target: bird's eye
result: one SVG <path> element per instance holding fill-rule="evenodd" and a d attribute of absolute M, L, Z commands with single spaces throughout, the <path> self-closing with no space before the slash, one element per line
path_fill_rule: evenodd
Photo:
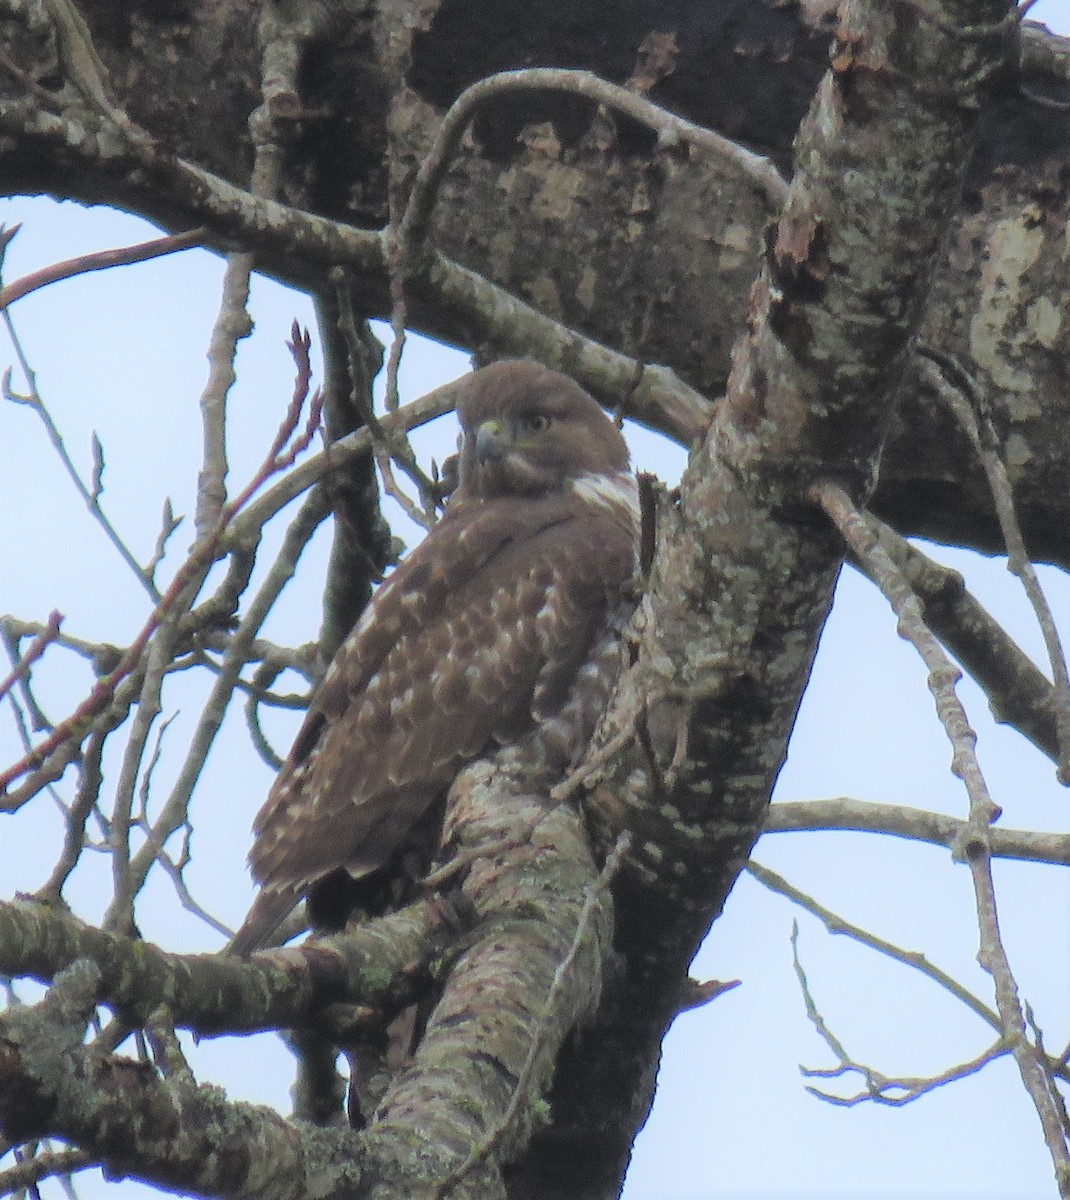
<path fill-rule="evenodd" d="M 526 430 L 533 433 L 541 433 L 548 429 L 551 423 L 551 419 L 546 413 L 528 413 L 522 418 L 523 424 Z"/>

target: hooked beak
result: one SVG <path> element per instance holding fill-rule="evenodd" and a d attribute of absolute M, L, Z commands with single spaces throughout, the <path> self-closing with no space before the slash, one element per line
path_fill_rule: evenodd
<path fill-rule="evenodd" d="M 501 422 L 493 419 L 484 422 L 477 427 L 475 434 L 475 442 L 476 456 L 481 465 L 493 461 L 497 461 L 503 458 L 510 452 L 510 439 Z"/>

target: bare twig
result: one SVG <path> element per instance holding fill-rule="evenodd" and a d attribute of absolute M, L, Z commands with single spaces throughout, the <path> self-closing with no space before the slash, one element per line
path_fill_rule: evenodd
<path fill-rule="evenodd" d="M 287 532 L 280 552 L 237 629 L 230 639 L 221 669 L 202 711 L 181 768 L 157 819 L 130 863 L 129 876 L 130 895 L 136 894 L 170 836 L 187 820 L 190 800 L 236 685 L 238 674 L 245 665 L 252 641 L 286 583 L 291 579 L 299 555 L 328 511 L 325 497 L 316 491 L 306 499 Z M 117 894 L 109 913 L 116 911 L 119 898 Z"/>
<path fill-rule="evenodd" d="M 91 642 L 65 633 L 57 633 L 51 640 L 58 646 L 71 651 L 86 659 L 97 674 L 104 673 L 102 667 L 113 666 L 121 656 L 121 650 L 111 643 Z M 0 617 L 0 626 L 5 634 L 17 640 L 28 637 L 37 638 L 46 634 L 50 627 L 34 621 L 27 621 L 8 615 Z"/>
<path fill-rule="evenodd" d="M 100 525 L 120 556 L 155 602 L 159 601 L 160 595 L 149 575 L 136 559 L 103 511 L 93 490 L 84 482 L 70 457 L 61 434 L 37 388 L 36 375 L 27 358 L 8 310 L 4 308 L 2 315 L 28 390 L 25 394 L 15 392 L 12 387 L 10 368 L 4 373 L 2 390 L 4 398 L 31 408 L 37 415 L 44 426 L 51 443 L 76 490 L 90 512 Z"/>
<path fill-rule="evenodd" d="M 166 496 L 162 508 L 161 525 L 152 557 L 146 565 L 145 569 L 150 579 L 155 580 L 155 573 L 164 557 L 169 539 L 178 528 L 183 520 L 181 516 L 175 516 L 170 498 Z"/>
<path fill-rule="evenodd" d="M 172 881 L 181 906 L 228 940 L 234 936 L 234 930 L 219 920 L 194 899 L 185 880 L 182 869 L 166 852 L 160 851 L 156 857 L 156 861 Z"/>
<path fill-rule="evenodd" d="M 25 1191 L 36 1192 L 36 1185 L 45 1179 L 72 1175 L 77 1172 L 97 1165 L 97 1160 L 87 1153 L 80 1151 L 61 1151 L 50 1153 L 24 1156 L 12 1167 L 0 1172 L 0 1195 L 5 1196 Z"/>
<path fill-rule="evenodd" d="M 938 1075 L 929 1077 L 889 1077 L 871 1067 L 852 1058 L 823 1018 L 811 990 L 798 950 L 799 926 L 793 921 L 791 939 L 794 967 L 808 1017 L 818 1034 L 840 1061 L 834 1068 L 808 1068 L 799 1066 L 805 1078 L 836 1079 L 853 1073 L 862 1076 L 865 1085 L 863 1090 L 849 1096 L 842 1096 L 808 1084 L 805 1089 L 817 1098 L 837 1106 L 852 1107 L 867 1100 L 896 1108 L 910 1103 L 938 1087 L 968 1077 L 1009 1051 L 1002 1038 L 969 1062 L 954 1065 Z"/>
<path fill-rule="evenodd" d="M 226 498 L 226 406 L 228 394 L 236 379 L 234 365 L 239 341 L 251 334 L 253 325 L 247 310 L 251 276 L 255 259 L 253 253 L 243 250 L 227 254 L 219 311 L 211 335 L 208 353 L 209 377 L 200 401 L 203 432 L 203 461 L 198 483 L 195 525 L 198 536 L 202 537 L 215 527 Z M 249 125 L 255 150 L 249 191 L 255 196 L 271 199 L 276 195 L 281 169 L 281 154 L 272 108 L 266 101 L 250 115 Z M 269 69 L 264 61 L 262 71 Z"/>
<path fill-rule="evenodd" d="M 28 649 L 21 656 L 7 677 L 0 682 L 0 700 L 17 684 L 27 679 L 34 663 L 40 659 L 50 645 L 57 640 L 63 617 L 54 609 L 50 614 L 46 627 L 35 636 Z"/>
<path fill-rule="evenodd" d="M 579 96 L 623 114 L 656 132 L 663 146 L 683 142 L 714 156 L 726 159 L 754 183 L 773 212 L 778 212 L 787 195 L 787 184 L 770 161 L 708 129 L 671 114 L 642 95 L 606 81 L 586 71 L 546 68 L 532 68 L 498 73 L 482 79 L 465 90 L 446 113 L 434 141 L 417 174 L 401 224 L 401 242 L 406 261 L 418 261 L 427 238 L 431 215 L 438 190 L 466 129 L 478 109 L 488 101 L 509 92 L 560 91 Z"/>
<path fill-rule="evenodd" d="M 1001 1020 L 996 1012 L 951 976 L 935 965 L 922 952 L 906 950 L 852 923 L 821 904 L 815 899 L 794 886 L 777 873 L 753 860 L 747 864 L 746 871 L 767 889 L 783 896 L 819 919 L 831 934 L 845 935 L 884 956 L 916 970 L 947 991 L 999 1033 Z"/>
<path fill-rule="evenodd" d="M 219 309 L 210 338 L 208 351 L 209 375 L 200 399 L 203 438 L 202 465 L 198 478 L 195 526 L 198 537 L 204 538 L 217 524 L 226 498 L 226 478 L 228 467 L 226 449 L 226 408 L 227 396 L 236 379 L 234 364 L 239 341 L 251 334 L 253 326 L 247 310 L 253 255 L 245 252 L 233 252 L 227 256 Z"/>
<path fill-rule="evenodd" d="M 997 621 L 968 593 L 961 574 L 934 561 L 868 512 L 864 516 L 922 603 L 925 621 L 985 693 L 996 721 L 1011 725 L 1056 762 L 1059 756 L 1054 687 Z"/>
<path fill-rule="evenodd" d="M 103 780 L 102 759 L 106 734 L 92 733 L 86 741 L 75 799 L 66 815 L 66 826 L 63 850 L 48 880 L 36 895 L 41 901 L 55 903 L 61 901 L 63 888 L 86 848 L 86 824 L 93 807 L 97 804 Z"/>
<path fill-rule="evenodd" d="M 398 383 L 398 374 L 406 340 L 407 309 L 404 289 L 405 261 L 408 250 L 407 240 L 411 233 L 411 228 L 402 226 L 408 212 L 402 210 L 398 169 L 393 146 L 391 146 L 388 165 L 390 174 L 388 201 L 389 205 L 389 221 L 384 233 L 385 255 L 389 281 L 391 305 L 390 318 L 392 338 L 386 363 L 385 388 L 385 407 L 387 412 L 396 412 L 400 406 Z"/>
<path fill-rule="evenodd" d="M 4 794 L 13 782 L 39 767 L 56 752 L 66 747 L 70 752 L 63 765 L 70 761 L 76 747 L 92 728 L 92 720 L 104 712 L 115 697 L 118 685 L 142 665 L 142 657 L 151 638 L 166 618 L 182 605 L 183 597 L 195 595 L 221 547 L 225 532 L 258 489 L 272 476 L 286 470 L 311 441 L 320 420 L 319 396 L 313 396 L 305 429 L 297 435 L 296 430 L 304 398 L 299 385 L 270 451 L 246 487 L 232 500 L 225 504 L 216 527 L 204 538 L 198 541 L 143 627 L 112 671 L 98 681 L 85 701 L 32 752 L 0 774 L 0 797 Z M 56 778 L 63 769 L 56 760 L 50 769 L 59 768 Z"/>
<path fill-rule="evenodd" d="M 131 933 L 135 929 L 133 904 L 137 889 L 130 875 L 130 838 L 134 797 L 141 765 L 152 728 L 162 708 L 162 691 L 164 676 L 174 656 L 178 635 L 173 615 L 168 614 L 148 644 L 138 701 L 124 751 L 111 812 L 108 842 L 110 848 L 113 885 L 113 899 L 105 919 L 105 927 Z"/>
<path fill-rule="evenodd" d="M 961 845 L 966 831 L 965 821 L 939 813 L 901 805 L 862 801 L 849 798 L 772 803 L 768 811 L 763 833 L 836 830 L 868 832 L 899 837 L 954 849 Z M 1070 865 L 1070 834 L 1048 833 L 1029 830 L 1006 829 L 995 826 L 990 831 L 991 853 L 995 857 L 1058 865 Z"/>
<path fill-rule="evenodd" d="M 433 482 L 420 467 L 404 429 L 392 430 L 377 417 L 361 385 L 366 373 L 361 367 L 360 357 L 365 353 L 358 331 L 349 282 L 339 277 L 336 289 L 339 323 L 349 361 L 349 375 L 353 382 L 352 403 L 372 434 L 372 450 L 385 492 L 392 497 L 413 521 L 425 529 L 434 524 L 436 491 Z M 394 271 L 391 276 L 394 301 L 392 320 L 393 337 L 388 357 L 385 381 L 386 408 L 388 415 L 399 412 L 398 370 L 405 341 L 404 302 L 399 275 Z M 418 506 L 397 483 L 392 467 L 395 462 L 416 486 L 422 503 Z"/>
<path fill-rule="evenodd" d="M 30 728 L 37 732 L 51 730 L 52 724 L 35 697 L 30 674 L 16 680 L 16 688 L 22 695 L 25 713 L 16 697 L 15 690 L 9 689 L 7 694 L 16 722 L 24 749 L 28 750 L 32 744 Z M 24 636 L 37 637 L 48 634 L 48 626 L 34 623 L 28 630 L 13 618 L 5 616 L 0 619 L 0 637 L 8 656 L 13 672 L 17 672 L 22 655 L 20 642 Z M 63 644 L 63 635 L 58 634 L 51 638 L 52 644 Z"/>
<path fill-rule="evenodd" d="M 82 255 L 47 266 L 24 276 L 10 284 L 0 288 L 0 309 L 4 309 L 26 296 L 51 284 L 92 272 L 145 261 L 203 245 L 208 232 L 203 226 L 186 232 L 155 239 L 134 245 Z"/>
<path fill-rule="evenodd" d="M 1051 666 L 1054 684 L 1053 697 L 1059 746 L 1059 781 L 1070 786 L 1070 673 L 1051 609 L 1027 552 L 1015 509 L 1011 482 L 998 448 L 998 441 L 984 401 L 976 382 L 960 364 L 927 348 L 918 350 L 924 362 L 926 380 L 957 419 L 974 446 L 986 475 L 1007 551 L 1007 569 L 1020 580 L 1037 617 Z"/>
<path fill-rule="evenodd" d="M 1025 1088 L 1037 1112 L 1053 1164 L 1061 1198 L 1070 1197 L 1070 1149 L 1061 1116 L 1061 1105 L 1047 1061 L 1029 1036 L 1015 980 L 999 930 L 998 909 L 991 867 L 990 825 L 999 811 L 991 798 L 975 752 L 976 738 L 953 686 L 961 676 L 924 623 L 919 602 L 846 493 L 837 485 L 827 481 L 813 486 L 810 497 L 825 510 L 856 557 L 865 563 L 898 617 L 900 634 L 914 646 L 928 668 L 930 687 L 940 719 L 953 748 L 952 772 L 965 783 L 970 808 L 957 855 L 968 863 L 972 876 L 979 931 L 978 961 L 993 979 L 1001 1035 L 1010 1047 Z"/>

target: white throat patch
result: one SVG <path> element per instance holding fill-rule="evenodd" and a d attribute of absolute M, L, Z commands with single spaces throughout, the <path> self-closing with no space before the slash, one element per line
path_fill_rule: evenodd
<path fill-rule="evenodd" d="M 572 484 L 572 491 L 586 502 L 623 512 L 638 525 L 640 518 L 638 487 L 636 478 L 629 472 L 610 473 L 586 473 L 578 477 Z"/>

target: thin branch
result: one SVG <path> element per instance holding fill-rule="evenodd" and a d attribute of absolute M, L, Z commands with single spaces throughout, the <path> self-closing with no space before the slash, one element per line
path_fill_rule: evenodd
<path fill-rule="evenodd" d="M 99 1165 L 97 1160 L 91 1155 L 81 1151 L 62 1151 L 58 1152 L 26 1156 L 13 1167 L 0 1172 L 0 1197 L 32 1189 L 36 1192 L 36 1185 L 44 1179 L 73 1174 L 79 1171 Z"/>
<path fill-rule="evenodd" d="M 10 367 L 3 375 L 2 393 L 5 399 L 32 408 L 44 426 L 50 441 L 67 474 L 90 513 L 97 521 L 116 550 L 155 603 L 161 597 L 148 573 L 137 561 L 100 506 L 97 495 L 84 482 L 70 457 L 61 434 L 37 388 L 36 374 L 30 365 L 11 317 L 9 310 L 5 308 L 2 315 L 28 390 L 25 394 L 15 392 L 12 388 Z"/>
<path fill-rule="evenodd" d="M 1070 1198 L 1070 1149 L 1061 1116 L 1061 1104 L 1048 1064 L 1028 1033 L 1016 983 L 1001 937 L 991 861 L 990 826 L 997 813 L 975 753 L 976 736 L 953 688 L 960 676 L 922 620 L 920 604 L 902 574 L 883 549 L 845 491 L 833 482 L 822 482 L 811 488 L 811 497 L 822 507 L 855 555 L 864 562 L 898 617 L 900 634 L 912 644 L 925 662 L 938 715 L 953 748 L 952 771 L 965 785 L 969 799 L 969 811 L 959 853 L 969 866 L 973 883 L 979 935 L 978 961 L 993 978 L 1001 1034 L 1011 1049 L 1024 1086 L 1036 1110 L 1051 1157 L 1061 1197 Z"/>
<path fill-rule="evenodd" d="M 57 640 L 63 617 L 58 611 L 54 610 L 50 614 L 46 627 L 36 635 L 25 653 L 21 655 L 8 676 L 0 682 L 0 700 L 16 685 L 28 679 L 33 664 L 39 660 L 50 645 Z"/>
<path fill-rule="evenodd" d="M 166 852 L 160 851 L 156 856 L 156 862 L 170 878 L 182 907 L 228 940 L 234 936 L 234 930 L 216 918 L 194 899 L 186 883 L 182 870 Z"/>
<path fill-rule="evenodd" d="M 992 616 L 968 593 L 961 574 L 936 562 L 868 512 L 865 518 L 922 603 L 925 621 L 986 694 L 995 719 L 1017 729 L 1053 761 L 1059 761 L 1055 688 L 1026 654 Z M 865 573 L 864 565 L 853 564 Z"/>
<path fill-rule="evenodd" d="M 1050 662 L 1054 681 L 1053 698 L 1059 746 L 1059 780 L 1070 786 L 1070 672 L 1052 612 L 1026 549 L 1013 498 L 1013 490 L 1007 470 L 998 450 L 998 441 L 983 397 L 974 379 L 960 364 L 927 348 L 920 348 L 926 380 L 954 415 L 971 440 L 986 474 L 1007 552 L 1007 567 L 1020 581 L 1035 612 Z"/>
<path fill-rule="evenodd" d="M 744 870 L 767 889 L 783 896 L 819 919 L 831 934 L 844 935 L 888 958 L 901 963 L 921 973 L 948 992 L 982 1019 L 998 1033 L 1002 1033 L 999 1014 L 951 976 L 935 965 L 922 952 L 906 950 L 854 924 L 822 905 L 815 899 L 794 886 L 777 873 L 751 859 Z"/>
<path fill-rule="evenodd" d="M 50 639 L 58 646 L 71 651 L 88 661 L 96 674 L 102 674 L 115 665 L 122 653 L 120 648 L 110 643 L 91 642 L 68 634 L 58 633 Z M 49 625 L 31 621 L 26 621 L 10 615 L 0 616 L 0 626 L 5 634 L 16 640 L 28 637 L 39 638 L 49 632 Z"/>
<path fill-rule="evenodd" d="M 152 556 L 145 568 L 149 578 L 155 581 L 155 574 L 165 555 L 168 541 L 181 524 L 184 518 L 180 516 L 176 517 L 174 513 L 170 497 L 165 497 L 163 504 L 161 518 L 161 525 Z"/>
<path fill-rule="evenodd" d="M 134 245 L 86 254 L 41 268 L 0 289 L 0 309 L 4 309 L 26 296 L 49 285 L 87 273 L 145 261 L 203 245 L 209 232 L 203 226 L 186 232 L 155 239 Z"/>
<path fill-rule="evenodd" d="M 663 147 L 685 142 L 714 157 L 727 159 L 759 189 L 773 213 L 778 212 L 786 199 L 787 184 L 772 163 L 711 130 L 669 113 L 642 95 L 606 81 L 586 71 L 542 67 L 503 72 L 486 77 L 466 89 L 445 114 L 433 144 L 418 170 L 401 225 L 401 241 L 406 260 L 419 259 L 427 238 L 433 206 L 442 181 L 470 121 L 481 106 L 509 92 L 558 91 L 581 96 L 618 112 L 655 131 Z"/>
<path fill-rule="evenodd" d="M 202 465 L 198 478 L 195 526 L 198 537 L 203 538 L 217 525 L 226 499 L 225 483 L 228 467 L 226 448 L 226 401 L 236 379 L 235 360 L 239 341 L 252 333 L 253 323 L 247 311 L 253 255 L 245 252 L 233 252 L 227 256 L 219 308 L 210 338 L 208 352 L 209 376 L 199 401 L 202 421 Z"/>
<path fill-rule="evenodd" d="M 357 457 L 371 452 L 375 438 L 367 426 L 332 442 L 328 448 L 312 455 L 269 488 L 240 515 L 226 540 L 240 542 L 253 536 L 268 519 L 333 470 L 340 470 Z M 453 381 L 404 406 L 395 414 L 390 414 L 378 419 L 389 436 L 420 426 L 452 410 L 458 393 L 458 381 Z"/>
<path fill-rule="evenodd" d="M 103 781 L 102 760 L 106 734 L 93 733 L 86 740 L 75 798 L 66 815 L 64 846 L 48 880 L 35 896 L 44 903 L 62 903 L 62 890 L 87 847 L 86 824 L 94 807 L 98 802 Z"/>
<path fill-rule="evenodd" d="M 130 895 L 136 894 L 170 836 L 187 820 L 190 800 L 237 683 L 238 675 L 248 660 L 249 647 L 286 583 L 291 579 L 299 556 L 328 511 L 326 498 L 317 490 L 307 498 L 288 529 L 278 556 L 229 642 L 222 666 L 202 711 L 181 768 L 157 820 L 130 863 Z M 117 894 L 109 911 L 117 913 L 120 898 Z"/>
<path fill-rule="evenodd" d="M 769 808 L 763 833 L 811 831 L 853 831 L 895 836 L 942 846 L 955 851 L 962 844 L 968 827 L 962 820 L 932 811 L 892 804 L 861 801 L 849 798 L 774 802 Z M 1070 864 L 1070 834 L 1008 829 L 995 826 L 990 830 L 991 852 L 994 857 L 1065 866 Z"/>
<path fill-rule="evenodd" d="M 402 225 L 409 210 L 402 211 L 401 204 L 399 173 L 393 144 L 391 144 L 388 167 L 390 175 L 388 188 L 389 220 L 383 234 L 391 300 L 390 319 L 392 338 L 386 363 L 385 388 L 385 407 L 387 412 L 395 412 L 400 406 L 398 382 L 398 374 L 406 340 L 407 310 L 404 287 L 406 257 L 409 251 L 408 238 L 412 235 L 411 227 Z"/>
<path fill-rule="evenodd" d="M 435 500 L 437 495 L 433 482 L 420 467 L 404 430 L 392 431 L 377 417 L 361 384 L 367 373 L 361 369 L 360 359 L 364 352 L 358 330 L 348 281 L 340 278 L 335 289 L 339 315 L 338 327 L 343 337 L 349 362 L 349 377 L 353 380 L 352 403 L 373 436 L 372 450 L 385 490 L 415 523 L 426 529 L 435 524 Z M 400 277 L 392 273 L 392 290 L 396 292 L 391 317 L 393 336 L 386 367 L 386 408 L 388 415 L 400 411 L 397 374 L 405 342 L 404 299 L 400 291 Z M 417 487 L 423 507 L 417 506 L 398 484 L 392 470 L 392 463 L 397 464 Z"/>
<path fill-rule="evenodd" d="M 86 700 L 39 745 L 29 754 L 0 774 L 0 799 L 14 781 L 47 764 L 56 779 L 76 752 L 77 747 L 92 728 L 92 720 L 103 713 L 115 698 L 118 685 L 143 665 L 143 654 L 151 638 L 172 612 L 184 607 L 183 598 L 195 595 L 221 549 L 225 533 L 258 489 L 274 475 L 288 469 L 311 441 L 320 420 L 320 397 L 313 396 L 305 429 L 297 434 L 297 425 L 303 398 L 297 391 L 269 453 L 242 492 L 224 506 L 218 523 L 209 535 L 197 542 L 145 624 L 111 672 L 97 681 Z"/>
<path fill-rule="evenodd" d="M 148 645 L 136 710 L 124 750 L 112 805 L 108 840 L 111 856 L 113 895 L 105 920 L 105 928 L 128 932 L 135 930 L 134 899 L 139 888 L 131 874 L 130 837 L 133 807 L 138 778 L 151 730 L 162 709 L 163 679 L 175 653 L 178 633 L 173 615 L 168 613 Z M 186 603 L 193 599 L 187 590 Z"/>
<path fill-rule="evenodd" d="M 1008 1049 L 1002 1038 L 977 1057 L 965 1063 L 954 1065 L 938 1075 L 930 1077 L 889 1077 L 871 1067 L 852 1058 L 823 1018 L 811 990 L 798 950 L 799 931 L 798 922 L 793 922 L 791 938 L 794 968 L 809 1019 L 818 1034 L 839 1060 L 838 1066 L 831 1068 L 808 1068 L 800 1066 L 801 1073 L 807 1078 L 835 1079 L 854 1073 L 862 1076 L 866 1087 L 852 1096 L 842 1096 L 808 1084 L 805 1089 L 817 1098 L 837 1106 L 852 1107 L 867 1100 L 893 1107 L 900 1107 L 912 1102 L 938 1087 L 967 1077 L 1007 1053 Z"/>
<path fill-rule="evenodd" d="M 247 309 L 255 255 L 249 251 L 237 250 L 227 254 L 219 311 L 211 334 L 208 353 L 209 377 L 200 400 L 203 434 L 203 460 L 198 482 L 195 524 L 198 537 L 202 537 L 215 527 L 226 499 L 226 416 L 228 395 L 236 379 L 235 364 L 238 342 L 252 333 L 253 323 Z M 254 159 L 249 188 L 253 195 L 270 199 L 277 193 L 282 166 L 282 157 L 277 128 L 270 104 L 266 101 L 250 115 L 249 126 L 254 146 Z M 262 61 L 262 92 L 266 82 L 264 75 L 269 69 L 266 61 Z"/>
<path fill-rule="evenodd" d="M 31 727 L 36 732 L 52 730 L 52 723 L 43 711 L 34 694 L 31 677 L 27 677 L 17 680 L 17 688 L 22 694 L 25 714 L 14 692 L 9 690 L 8 697 L 17 725 L 21 742 L 26 751 L 32 746 Z M 7 616 L 0 618 L 0 639 L 3 643 L 13 670 L 17 671 L 21 656 L 20 639 L 25 636 L 38 637 L 47 632 L 47 626 L 34 623 L 32 629 L 25 631 L 19 629 L 19 623 Z M 62 644 L 64 636 L 58 635 L 52 639 L 54 643 Z"/>

